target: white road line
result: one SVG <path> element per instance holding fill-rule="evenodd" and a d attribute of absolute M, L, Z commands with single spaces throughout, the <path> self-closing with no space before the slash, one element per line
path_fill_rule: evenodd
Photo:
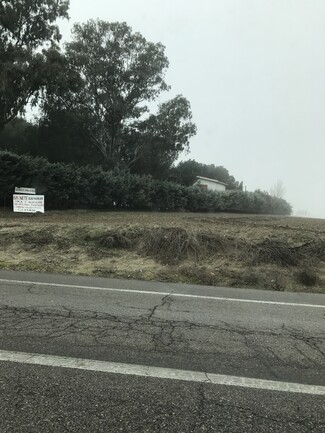
<path fill-rule="evenodd" d="M 176 297 L 190 298 L 197 299 L 205 299 L 210 300 L 231 302 L 250 303 L 263 304 L 287 306 L 301 307 L 314 308 L 318 308 L 325 309 L 325 305 L 313 304 L 300 303 L 284 302 L 273 301 L 255 300 L 223 297 L 199 295 L 186 294 L 170 292 L 151 291 L 126 289 L 110 288 L 91 286 L 77 285 L 53 283 L 27 281 L 4 279 L 0 279 L 0 282 L 17 284 L 47 286 L 51 287 L 64 288 L 80 289 L 104 291 L 131 293 L 135 294 L 167 296 Z"/>
<path fill-rule="evenodd" d="M 148 366 L 118 363 L 85 359 L 17 352 L 0 350 L 0 361 L 43 366 L 67 368 L 108 373 L 117 374 L 138 376 L 142 377 L 189 381 L 209 384 L 241 387 L 284 392 L 317 395 L 325 395 L 325 386 L 318 386 L 276 381 L 240 377 L 200 372 Z"/>

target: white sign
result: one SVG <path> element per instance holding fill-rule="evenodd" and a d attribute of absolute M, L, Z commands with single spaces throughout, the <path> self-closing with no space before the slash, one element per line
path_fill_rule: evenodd
<path fill-rule="evenodd" d="M 26 195 L 14 194 L 13 197 L 13 211 L 16 212 L 34 213 L 39 212 L 44 213 L 44 195 Z"/>
<path fill-rule="evenodd" d="M 36 194 L 36 189 L 34 188 L 17 187 L 16 187 L 15 188 L 15 193 L 22 194 Z"/>

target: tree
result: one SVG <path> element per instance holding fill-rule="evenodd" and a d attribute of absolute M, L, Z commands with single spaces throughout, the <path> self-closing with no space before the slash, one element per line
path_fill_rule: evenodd
<path fill-rule="evenodd" d="M 161 92 L 169 89 L 164 79 L 168 63 L 163 44 L 148 42 L 140 33 L 134 33 L 126 23 L 112 23 L 91 20 L 84 24 L 75 24 L 73 32 L 74 40 L 66 46 L 67 62 L 73 70 L 79 73 L 81 84 L 77 91 L 71 90 L 58 94 L 54 91 L 43 105 L 44 118 L 48 117 L 48 113 L 60 110 L 68 111 L 78 117 L 84 126 L 91 141 L 101 154 L 103 165 L 128 168 L 137 173 L 146 173 L 161 177 L 177 158 L 180 152 L 188 148 L 190 137 L 195 134 L 196 128 L 191 120 L 192 116 L 189 103 L 181 94 L 160 105 L 156 114 L 149 114 L 148 103 L 157 99 Z"/>
<path fill-rule="evenodd" d="M 227 189 L 235 189 L 242 190 L 243 186 L 242 182 L 238 183 L 232 175 L 230 175 L 228 171 L 225 167 L 212 164 L 207 165 L 207 164 L 200 163 L 194 160 L 189 160 L 185 161 L 182 161 L 175 167 L 171 170 L 171 178 L 177 182 L 187 186 L 193 185 L 195 181 L 197 176 L 201 176 L 206 177 L 213 179 L 218 180 L 227 184 Z"/>
<path fill-rule="evenodd" d="M 275 183 L 270 189 L 270 195 L 277 198 L 284 198 L 285 193 L 285 189 L 282 180 L 278 179 Z"/>
<path fill-rule="evenodd" d="M 160 104 L 156 115 L 152 114 L 145 120 L 139 123 L 137 133 L 133 133 L 129 139 L 129 143 L 125 147 L 125 152 L 128 153 L 124 157 L 133 172 L 140 173 L 150 174 L 157 178 L 163 178 L 168 176 L 168 172 L 175 160 L 179 157 L 180 153 L 189 149 L 189 140 L 196 132 L 196 127 L 192 120 L 192 115 L 189 101 L 180 94 L 174 98 L 164 103 Z"/>
<path fill-rule="evenodd" d="M 34 143 L 37 136 L 37 126 L 31 123 L 20 117 L 17 117 L 7 124 L 4 127 L 0 132 L 0 149 L 3 150 L 5 149 L 19 154 L 21 153 L 28 152 L 32 149 Z"/>
<path fill-rule="evenodd" d="M 74 163 L 78 165 L 99 165 L 102 159 L 99 153 L 89 138 L 87 132 L 85 125 L 80 118 L 73 113 L 66 110 L 54 110 L 47 113 L 46 117 L 40 119 L 38 126 L 37 145 L 37 150 L 34 148 L 32 155 L 42 156 L 47 158 L 51 162 L 55 162 Z"/>
<path fill-rule="evenodd" d="M 131 28 L 125 23 L 113 23 L 91 20 L 84 24 L 76 24 L 73 29 L 74 40 L 66 46 L 66 52 L 69 64 L 79 73 L 82 81 L 82 88 L 75 92 L 71 91 L 48 100 L 47 105 L 62 105 L 87 120 L 88 131 L 89 135 L 105 160 L 113 163 L 120 160 L 123 133 L 135 120 L 139 120 L 148 110 L 145 104 L 156 99 L 163 90 L 169 90 L 164 78 L 168 62 L 163 44 L 148 42 L 140 33 L 133 33 Z"/>
<path fill-rule="evenodd" d="M 55 23 L 58 18 L 68 18 L 69 0 L 0 0 L 0 127 L 2 127 L 24 111 L 26 105 L 53 77 L 57 78 L 51 68 L 62 61 L 58 51 L 58 43 L 61 37 L 59 30 Z"/>

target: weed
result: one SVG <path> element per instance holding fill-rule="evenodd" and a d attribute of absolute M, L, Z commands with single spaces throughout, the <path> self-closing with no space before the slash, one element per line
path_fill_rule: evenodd
<path fill-rule="evenodd" d="M 206 285 L 211 286 L 218 285 L 219 281 L 218 275 L 212 272 L 204 266 L 182 266 L 178 271 L 183 281 L 195 284 Z"/>
<path fill-rule="evenodd" d="M 276 291 L 283 291 L 285 290 L 285 286 L 284 279 L 278 274 L 276 274 L 267 281 L 265 285 L 268 289 Z"/>
<path fill-rule="evenodd" d="M 40 230 L 26 231 L 19 236 L 21 241 L 26 245 L 30 246 L 31 247 L 40 247 L 48 245 L 52 243 L 54 243 L 55 239 L 53 233 L 48 229 L 42 229 Z"/>
<path fill-rule="evenodd" d="M 118 232 L 109 232 L 104 235 L 100 236 L 96 239 L 96 243 L 101 247 L 103 247 L 109 249 L 117 248 L 118 249 L 127 249 L 131 247 L 132 243 L 130 239 L 126 236 Z"/>
<path fill-rule="evenodd" d="M 247 269 L 249 270 L 245 270 L 238 276 L 239 281 L 239 285 L 241 281 L 243 283 L 246 285 L 257 286 L 261 281 L 261 275 L 251 269 Z"/>
<path fill-rule="evenodd" d="M 310 267 L 304 267 L 304 268 L 297 272 L 296 277 L 298 282 L 304 285 L 304 286 L 311 287 L 316 285 L 319 279 L 317 274 L 315 270 Z"/>

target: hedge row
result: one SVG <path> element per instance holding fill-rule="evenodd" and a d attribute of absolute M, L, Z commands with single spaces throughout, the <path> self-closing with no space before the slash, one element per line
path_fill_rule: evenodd
<path fill-rule="evenodd" d="M 183 210 L 199 212 L 210 211 L 222 211 L 252 213 L 277 214 L 287 215 L 291 213 L 291 207 L 285 200 L 272 197 L 268 194 L 260 191 L 251 192 L 233 191 L 220 192 L 202 191 L 195 187 L 187 187 L 171 182 L 154 180 L 150 177 L 134 175 L 127 172 L 121 173 L 110 171 L 105 171 L 100 168 L 78 166 L 59 163 L 50 163 L 42 158 L 34 158 L 24 155 L 17 155 L 3 150 L 0 154 L 0 194 L 5 198 L 7 205 L 11 204 L 15 186 L 32 187 L 36 188 L 37 194 L 45 194 L 46 209 L 90 208 L 97 209 L 122 209 L 137 210 L 178 211 Z"/>

